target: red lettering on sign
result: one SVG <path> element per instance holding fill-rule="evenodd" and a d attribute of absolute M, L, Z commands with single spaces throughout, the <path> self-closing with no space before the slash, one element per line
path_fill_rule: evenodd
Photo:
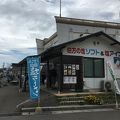
<path fill-rule="evenodd" d="M 70 53 L 74 53 L 72 54 L 78 53 L 78 54 L 82 53 L 80 54 L 85 54 L 85 49 L 83 48 L 69 48 L 71 47 L 67 48 L 67 52 Z"/>
<path fill-rule="evenodd" d="M 79 53 L 80 53 L 80 48 L 77 48 L 76 52 Z"/>
<path fill-rule="evenodd" d="M 67 48 L 67 52 L 70 53 L 71 53 L 71 48 Z"/>
<path fill-rule="evenodd" d="M 76 48 L 72 48 L 72 53 L 75 54 L 76 52 Z"/>
<path fill-rule="evenodd" d="M 85 49 L 83 48 L 81 48 L 81 54 L 85 54 Z"/>

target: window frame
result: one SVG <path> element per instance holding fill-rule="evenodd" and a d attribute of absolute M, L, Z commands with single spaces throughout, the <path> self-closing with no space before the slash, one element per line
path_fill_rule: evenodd
<path fill-rule="evenodd" d="M 83 61 L 86 59 L 92 59 L 92 63 L 93 71 L 93 75 L 92 76 L 88 76 L 86 75 L 85 77 L 85 67 L 83 64 L 84 72 L 84 78 L 104 78 L 105 76 L 105 71 L 104 62 L 104 58 L 99 58 L 89 57 L 85 57 L 84 56 Z M 102 60 L 103 64 L 102 63 L 103 67 L 102 65 L 103 70 L 103 74 L 99 76 L 96 76 L 95 73 L 95 60 Z M 82 63 L 84 64 L 84 62 Z"/>

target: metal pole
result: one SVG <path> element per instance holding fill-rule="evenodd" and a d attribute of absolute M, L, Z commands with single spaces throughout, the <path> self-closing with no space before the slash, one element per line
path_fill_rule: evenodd
<path fill-rule="evenodd" d="M 61 0 L 60 1 L 60 18 L 61 16 Z"/>
<path fill-rule="evenodd" d="M 38 98 L 38 107 L 40 107 L 40 98 Z"/>
<path fill-rule="evenodd" d="M 116 109 L 118 109 L 119 108 L 118 103 L 116 91 L 115 84 L 114 85 L 114 91 L 116 104 Z"/>

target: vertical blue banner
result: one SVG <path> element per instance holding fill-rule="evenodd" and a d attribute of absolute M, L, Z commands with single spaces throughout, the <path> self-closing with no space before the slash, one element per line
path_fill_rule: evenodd
<path fill-rule="evenodd" d="M 40 97 L 40 58 L 36 57 L 31 57 L 27 58 L 28 75 L 29 83 L 30 97 L 32 99 L 39 99 Z"/>

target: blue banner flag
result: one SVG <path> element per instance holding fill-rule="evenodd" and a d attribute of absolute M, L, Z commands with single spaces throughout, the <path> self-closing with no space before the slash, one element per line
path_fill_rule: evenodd
<path fill-rule="evenodd" d="M 32 99 L 39 99 L 40 97 L 40 58 L 36 57 L 28 57 L 27 60 L 28 74 L 29 83 L 30 97 Z"/>

